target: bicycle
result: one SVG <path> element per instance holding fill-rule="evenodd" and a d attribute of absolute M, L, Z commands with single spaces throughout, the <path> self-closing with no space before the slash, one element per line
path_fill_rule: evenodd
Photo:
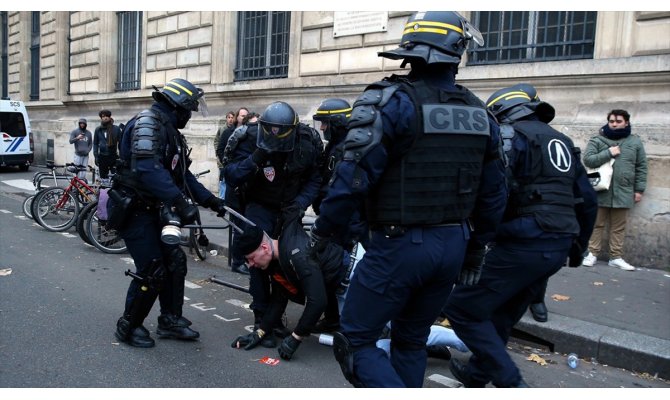
<path fill-rule="evenodd" d="M 35 193 L 25 199 L 22 205 L 22 209 L 25 216 L 32 219 L 35 219 L 31 210 L 33 202 L 37 195 L 47 188 L 43 187 L 46 180 L 53 179 L 54 186 L 58 186 L 58 180 L 70 180 L 71 177 L 65 169 L 66 165 L 60 165 L 48 164 L 45 166 L 52 171 L 48 172 L 44 171 L 36 172 L 33 176 L 32 182 L 35 187 Z M 63 168 L 63 172 L 59 173 L 57 172 L 56 168 Z"/>
<path fill-rule="evenodd" d="M 87 166 L 76 166 L 73 164 L 65 164 L 73 168 L 75 175 L 71 179 L 68 186 L 64 189 L 60 187 L 49 188 L 40 193 L 34 200 L 32 209 L 34 218 L 41 226 L 50 231 L 55 232 L 65 231 L 74 225 L 77 219 L 82 204 L 87 204 L 98 197 L 96 195 L 96 190 L 76 175 L 77 172 L 86 170 Z M 89 166 L 88 168 L 92 171 L 95 177 L 95 169 Z"/>

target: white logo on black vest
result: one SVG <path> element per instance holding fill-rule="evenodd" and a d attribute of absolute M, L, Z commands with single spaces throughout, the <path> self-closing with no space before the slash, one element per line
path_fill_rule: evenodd
<path fill-rule="evenodd" d="M 272 166 L 268 166 L 263 169 L 265 177 L 271 182 L 274 180 L 275 176 L 275 170 Z"/>
<path fill-rule="evenodd" d="M 571 153 L 565 143 L 557 139 L 552 139 L 549 143 L 547 148 L 551 162 L 554 167 L 561 172 L 566 172 L 570 170 L 572 161 L 571 157 Z"/>

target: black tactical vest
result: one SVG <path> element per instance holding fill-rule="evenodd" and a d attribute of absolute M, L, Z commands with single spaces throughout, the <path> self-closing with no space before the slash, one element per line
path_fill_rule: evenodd
<path fill-rule="evenodd" d="M 399 89 L 408 93 L 414 102 L 417 113 L 417 122 L 415 140 L 411 148 L 399 159 L 391 160 L 379 183 L 372 192 L 368 204 L 367 210 L 370 223 L 384 225 L 434 225 L 460 222 L 469 217 L 473 209 L 480 184 L 480 177 L 490 134 L 486 108 L 480 100 L 465 88 L 458 85 L 456 91 L 447 91 L 427 86 L 423 81 L 402 84 Z"/>
<path fill-rule="evenodd" d="M 520 121 L 512 123 L 515 133 L 526 137 L 528 144 L 528 168 L 526 177 L 514 177 L 509 184 L 510 193 L 505 218 L 507 220 L 524 215 L 532 215 L 544 232 L 553 232 L 579 234 L 579 227 L 574 209 L 575 201 L 573 190 L 576 173 L 576 160 L 573 152 L 574 146 L 571 140 L 548 125 L 539 121 Z"/>
<path fill-rule="evenodd" d="M 316 146 L 312 133 L 306 125 L 299 124 L 297 130 L 297 141 L 294 148 L 291 152 L 275 152 L 271 153 L 269 161 L 260 166 L 258 171 L 249 181 L 245 191 L 245 199 L 262 205 L 269 208 L 277 210 L 287 205 L 297 197 L 306 182 L 310 179 L 312 171 L 317 167 L 321 149 Z M 251 131 L 253 126 L 258 130 L 258 125 L 250 125 L 247 133 L 255 137 Z"/>

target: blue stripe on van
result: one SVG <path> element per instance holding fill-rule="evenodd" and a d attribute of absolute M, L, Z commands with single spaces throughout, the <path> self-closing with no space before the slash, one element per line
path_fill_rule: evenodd
<path fill-rule="evenodd" d="M 15 151 L 22 142 L 24 139 L 24 137 L 17 138 L 19 139 L 15 141 L 15 145 L 13 146 L 9 146 L 12 147 L 8 150 L 11 152 Z"/>

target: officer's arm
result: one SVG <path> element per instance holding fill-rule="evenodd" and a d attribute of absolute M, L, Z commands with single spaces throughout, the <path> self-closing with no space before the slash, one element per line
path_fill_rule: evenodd
<path fill-rule="evenodd" d="M 471 218 L 474 229 L 472 239 L 478 247 L 482 247 L 494 238 L 497 227 L 502 219 L 505 208 L 507 197 L 507 189 L 505 181 L 505 169 L 503 159 L 494 155 L 499 153 L 499 147 L 501 144 L 498 125 L 490 118 L 491 136 L 487 153 L 487 157 L 483 166 L 478 195 Z"/>
<path fill-rule="evenodd" d="M 192 194 L 196 202 L 201 205 L 206 204 L 209 199 L 216 196 L 209 191 L 201 182 L 197 180 L 190 170 L 187 170 L 185 174 L 185 181 L 188 188 Z"/>
<path fill-rule="evenodd" d="M 384 143 L 391 143 L 396 150 L 409 148 L 413 139 L 410 128 L 414 123 L 413 118 L 416 114 L 412 102 L 406 94 L 398 91 L 393 94 L 388 102 L 381 111 L 381 127 L 376 128 L 369 143 L 364 140 L 366 129 L 357 141 L 355 128 L 350 130 L 345 141 L 345 158 L 337 164 L 329 187 L 328 192 L 321 205 L 319 218 L 315 221 L 315 230 L 318 235 L 329 236 L 345 232 L 352 215 L 364 201 L 366 195 L 379 179 L 383 173 L 388 162 L 389 152 Z M 355 146 L 356 142 L 361 146 L 359 151 Z M 383 137 L 374 135 L 383 132 Z M 359 159 L 356 154 L 361 154 Z"/>
<path fill-rule="evenodd" d="M 138 178 L 143 188 L 150 192 L 161 201 L 169 203 L 181 195 L 181 192 L 174 182 L 170 174 L 159 160 L 162 151 L 161 138 L 161 132 L 154 126 L 155 122 L 146 117 L 136 120 L 131 135 L 131 151 L 132 155 L 135 159 L 135 166 Z"/>
<path fill-rule="evenodd" d="M 302 188 L 299 194 L 296 196 L 295 201 L 301 205 L 304 210 L 316 199 L 323 182 L 322 177 L 319 170 L 316 165 L 312 169 L 309 174 L 309 179 L 305 183 Z"/>
<path fill-rule="evenodd" d="M 579 149 L 573 151 L 576 161 L 576 177 L 573 189 L 574 196 L 576 200 L 575 210 L 578 222 L 580 226 L 580 231 L 576 241 L 582 249 L 586 249 L 594 227 L 598 208 L 597 195 L 588 178 L 585 170 L 582 164 L 579 160 Z"/>
<path fill-rule="evenodd" d="M 254 174 L 258 171 L 258 167 L 251 158 L 254 149 L 252 147 L 246 139 L 245 142 L 238 145 L 233 156 L 233 160 L 225 165 L 224 172 L 225 181 L 234 188 L 243 184 L 253 177 Z"/>

